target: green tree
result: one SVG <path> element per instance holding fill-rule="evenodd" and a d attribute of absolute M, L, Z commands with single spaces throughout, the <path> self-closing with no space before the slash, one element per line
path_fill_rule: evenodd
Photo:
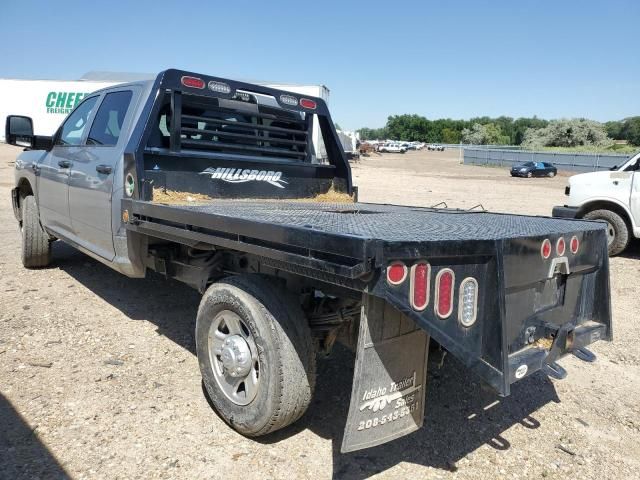
<path fill-rule="evenodd" d="M 595 121 L 584 119 L 563 119 L 551 121 L 546 127 L 536 129 L 530 128 L 526 131 L 523 145 L 529 148 L 539 148 L 545 146 L 565 147 L 590 146 L 606 147 L 610 146 L 614 143 L 608 136 L 604 125 Z"/>
<path fill-rule="evenodd" d="M 640 116 L 632 117 L 624 119 L 621 133 L 622 139 L 626 140 L 633 145 L 640 146 Z"/>
<path fill-rule="evenodd" d="M 494 123 L 480 124 L 482 123 L 475 123 L 469 128 L 462 129 L 462 142 L 464 143 L 478 145 L 494 145 L 498 144 L 503 145 L 509 143 L 509 137 L 503 134 L 501 127 Z"/>
<path fill-rule="evenodd" d="M 451 144 L 455 144 L 460 143 L 461 137 L 461 132 L 452 128 L 446 127 L 442 129 L 441 138 L 441 143 Z"/>

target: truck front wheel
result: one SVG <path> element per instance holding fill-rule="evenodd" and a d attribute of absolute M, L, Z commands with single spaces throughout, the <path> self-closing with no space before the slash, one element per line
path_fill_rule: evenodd
<path fill-rule="evenodd" d="M 585 219 L 594 220 L 604 220 L 607 224 L 607 229 L 608 251 L 610 256 L 614 256 L 620 254 L 627 246 L 629 242 L 629 232 L 628 227 L 624 219 L 618 214 L 610 210 L 602 209 L 589 212 L 583 216 Z"/>
<path fill-rule="evenodd" d="M 204 385 L 215 408 L 224 421 L 241 434 L 249 436 L 260 436 L 285 427 L 301 417 L 310 403 L 315 383 L 315 352 L 307 321 L 297 301 L 285 290 L 259 275 L 246 275 L 225 279 L 211 285 L 205 293 L 199 307 L 196 324 L 196 350 Z"/>
<path fill-rule="evenodd" d="M 32 268 L 44 267 L 50 264 L 51 258 L 51 242 L 49 237 L 42 227 L 40 223 L 38 210 L 34 196 L 28 195 L 22 201 L 21 248 L 21 257 L 24 268 Z"/>

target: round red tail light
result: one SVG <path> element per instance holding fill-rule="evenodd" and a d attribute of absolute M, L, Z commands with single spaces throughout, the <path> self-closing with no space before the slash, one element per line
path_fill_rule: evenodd
<path fill-rule="evenodd" d="M 205 87 L 205 82 L 201 79 L 196 77 L 188 76 L 184 76 L 180 79 L 183 86 L 195 88 L 202 89 Z"/>
<path fill-rule="evenodd" d="M 390 264 L 387 268 L 387 280 L 389 284 L 394 285 L 398 285 L 404 282 L 407 276 L 407 268 L 405 264 L 398 261 Z"/>
<path fill-rule="evenodd" d="M 564 256 L 566 249 L 566 243 L 563 237 L 561 237 L 557 240 L 556 247 L 556 251 L 559 256 Z"/>
<path fill-rule="evenodd" d="M 454 280 L 454 272 L 450 269 L 446 268 L 437 273 L 436 279 L 436 286 L 435 290 L 436 294 L 435 305 L 435 311 L 438 316 L 443 319 L 448 317 L 452 314 L 453 306 Z"/>
<path fill-rule="evenodd" d="M 549 239 L 545 239 L 542 244 L 541 247 L 541 255 L 543 259 L 548 259 L 550 256 L 552 251 L 552 247 L 551 243 Z"/>
<path fill-rule="evenodd" d="M 577 237 L 575 236 L 574 235 L 571 239 L 570 244 L 570 249 L 573 254 L 577 254 L 577 253 L 579 249 L 580 243 Z"/>
<path fill-rule="evenodd" d="M 410 280 L 411 280 L 410 289 L 410 303 L 415 310 L 422 311 L 427 307 L 429 300 L 430 266 L 427 262 L 422 262 L 416 264 L 411 267 Z"/>

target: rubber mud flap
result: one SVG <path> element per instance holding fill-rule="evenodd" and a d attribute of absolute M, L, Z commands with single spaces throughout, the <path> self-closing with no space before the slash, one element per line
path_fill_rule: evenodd
<path fill-rule="evenodd" d="M 382 300 L 364 293 L 350 406 L 341 449 L 343 453 L 379 445 L 418 430 L 423 424 L 429 336 L 412 321 Z"/>

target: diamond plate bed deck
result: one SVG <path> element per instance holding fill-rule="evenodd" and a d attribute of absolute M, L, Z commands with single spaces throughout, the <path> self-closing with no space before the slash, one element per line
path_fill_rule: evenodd
<path fill-rule="evenodd" d="M 133 213 L 160 220 L 229 232 L 227 223 L 239 221 L 254 224 L 255 230 L 252 236 L 260 237 L 261 227 L 281 227 L 302 231 L 309 231 L 347 237 L 388 242 L 427 242 L 495 240 L 510 238 L 532 237 L 602 229 L 602 224 L 596 222 L 501 214 L 477 211 L 426 208 L 366 203 L 322 203 L 268 200 L 261 201 L 217 200 L 211 203 L 188 205 L 168 205 L 150 202 L 133 201 Z"/>

